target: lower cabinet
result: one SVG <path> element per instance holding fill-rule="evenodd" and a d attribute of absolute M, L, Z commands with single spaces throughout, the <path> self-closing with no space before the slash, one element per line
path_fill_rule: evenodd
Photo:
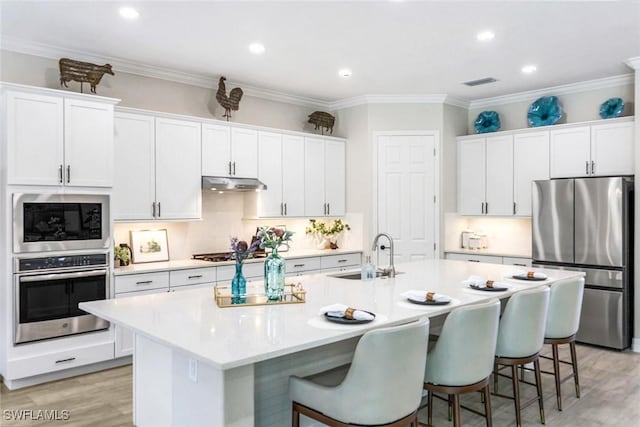
<path fill-rule="evenodd" d="M 498 264 L 511 265 L 522 267 L 531 267 L 532 264 L 532 260 L 528 258 L 518 257 L 506 257 L 490 255 L 474 254 L 461 253 L 445 252 L 445 259 L 468 261 L 469 262 L 477 262 Z"/>

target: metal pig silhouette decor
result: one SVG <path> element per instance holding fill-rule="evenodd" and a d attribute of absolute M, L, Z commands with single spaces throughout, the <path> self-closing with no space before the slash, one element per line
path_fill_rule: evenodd
<path fill-rule="evenodd" d="M 72 81 L 77 81 L 81 83 L 81 92 L 83 92 L 83 83 L 86 82 L 90 84 L 91 93 L 96 93 L 96 87 L 100 82 L 105 73 L 112 75 L 114 75 L 111 64 L 99 65 L 78 61 L 67 58 L 59 59 L 60 81 L 61 86 L 68 87 L 67 82 Z"/>
<path fill-rule="evenodd" d="M 328 113 L 319 111 L 315 111 L 310 115 L 308 116 L 309 118 L 308 122 L 315 125 L 315 130 L 320 129 L 323 135 L 325 130 L 332 134 L 333 129 L 335 121 L 335 117 Z"/>
<path fill-rule="evenodd" d="M 218 102 L 225 110 L 224 116 L 228 122 L 231 117 L 231 110 L 235 111 L 239 110 L 239 104 L 243 94 L 242 88 L 235 88 L 231 90 L 227 97 L 225 82 L 226 78 L 222 75 L 219 80 L 218 89 L 216 94 L 216 98 Z"/>

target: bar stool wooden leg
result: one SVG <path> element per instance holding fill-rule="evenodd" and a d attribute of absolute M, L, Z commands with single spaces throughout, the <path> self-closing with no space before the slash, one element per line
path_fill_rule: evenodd
<path fill-rule="evenodd" d="M 521 427 L 521 419 L 520 402 L 519 381 L 517 369 L 517 365 L 513 364 L 515 365 L 511 365 L 512 380 L 514 397 L 514 402 L 516 418 L 516 426 Z"/>
<path fill-rule="evenodd" d="M 483 389 L 484 403 L 486 422 L 486 427 L 492 427 L 492 417 L 491 410 L 490 393 L 490 389 L 488 383 L 487 386 Z"/>
<path fill-rule="evenodd" d="M 300 415 L 295 404 L 293 405 L 292 406 L 292 427 L 299 427 L 299 421 Z"/>
<path fill-rule="evenodd" d="M 576 396 L 578 398 L 580 398 L 580 392 L 578 372 L 577 357 L 576 352 L 575 341 L 571 341 L 570 344 L 571 361 L 572 365 L 574 380 L 575 384 Z"/>
<path fill-rule="evenodd" d="M 534 360 L 534 367 L 536 386 L 538 397 L 540 417 L 541 423 L 545 425 L 545 419 L 543 403 L 542 389 L 541 374 L 539 359 Z"/>
<path fill-rule="evenodd" d="M 556 390 L 557 402 L 558 410 L 562 411 L 561 385 L 560 376 L 559 358 L 558 349 L 558 344 L 552 344 L 552 348 L 553 366 L 555 382 Z"/>
<path fill-rule="evenodd" d="M 452 419 L 452 405 L 453 399 L 452 401 L 453 395 L 449 394 L 448 397 L 448 420 L 451 421 Z"/>
<path fill-rule="evenodd" d="M 498 394 L 498 381 L 499 375 L 498 370 L 499 366 L 497 362 L 494 362 L 494 372 L 493 370 L 494 378 L 494 394 Z"/>
<path fill-rule="evenodd" d="M 459 396 L 458 394 L 454 394 L 453 397 L 453 421 L 454 427 L 461 427 L 461 414 Z"/>
<path fill-rule="evenodd" d="M 432 424 L 432 417 L 433 397 L 433 393 L 430 391 L 428 391 L 427 404 L 427 422 L 430 427 Z"/>

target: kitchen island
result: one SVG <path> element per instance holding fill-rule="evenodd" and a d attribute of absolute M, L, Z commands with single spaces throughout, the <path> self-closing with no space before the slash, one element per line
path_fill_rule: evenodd
<path fill-rule="evenodd" d="M 81 303 L 81 309 L 132 330 L 135 334 L 134 363 L 134 422 L 139 427 L 182 426 L 285 426 L 290 424 L 290 403 L 288 399 L 288 377 L 292 375 L 305 376 L 348 363 L 359 337 L 368 330 L 412 321 L 424 316 L 433 317 L 445 314 L 455 307 L 498 297 L 505 298 L 517 291 L 537 286 L 551 285 L 557 280 L 584 274 L 572 271 L 543 270 L 550 278 L 542 282 L 524 282 L 502 277 L 514 267 L 445 260 L 430 260 L 397 265 L 398 275 L 392 279 L 379 278 L 368 282 L 318 275 L 296 277 L 307 291 L 306 303 L 300 304 L 221 308 L 216 305 L 211 287 L 177 293 L 164 293 L 121 299 Z M 327 322 L 319 313 L 322 306 L 339 303 L 376 313 L 374 322 L 360 325 L 344 325 Z M 399 295 L 413 288 L 445 294 L 454 299 L 450 304 L 442 306 L 423 306 L 410 303 Z M 509 282 L 509 290 L 497 293 L 473 290 L 460 283 L 470 275 Z M 402 352 L 399 348 L 397 363 L 401 363 Z"/>

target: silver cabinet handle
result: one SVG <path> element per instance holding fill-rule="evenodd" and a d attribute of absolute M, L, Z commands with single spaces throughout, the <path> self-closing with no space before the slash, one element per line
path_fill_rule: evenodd
<path fill-rule="evenodd" d="M 527 265 L 522 263 L 515 263 L 512 265 L 517 266 L 527 267 Z"/>
<path fill-rule="evenodd" d="M 55 364 L 59 364 L 64 363 L 71 362 L 77 359 L 75 358 L 77 357 L 70 357 L 70 358 L 58 360 L 55 361 Z"/>
<path fill-rule="evenodd" d="M 284 206 L 284 214 L 286 217 L 287 213 L 287 204 L 285 201 Z"/>
<path fill-rule="evenodd" d="M 204 276 L 202 275 L 191 275 L 187 277 L 189 278 L 187 279 L 194 279 L 201 278 Z"/>
<path fill-rule="evenodd" d="M 339 263 L 342 263 L 347 262 L 347 259 L 341 259 L 336 261 Z"/>
<path fill-rule="evenodd" d="M 305 266 L 305 264 L 294 264 L 294 268 L 300 268 Z"/>
<path fill-rule="evenodd" d="M 58 172 L 59 176 L 59 183 L 62 184 L 63 182 L 63 165 L 61 164 L 60 163 Z"/>
<path fill-rule="evenodd" d="M 591 161 L 591 174 L 593 175 L 595 172 L 595 161 Z"/>
<path fill-rule="evenodd" d="M 475 262 L 478 263 L 481 261 L 477 260 L 470 259 L 467 261 L 471 262 Z"/>
<path fill-rule="evenodd" d="M 516 202 L 514 202 L 513 205 L 513 214 L 516 215 L 517 211 L 516 206 Z"/>
<path fill-rule="evenodd" d="M 140 285 L 149 284 L 153 283 L 153 280 L 148 280 L 144 281 L 138 281 L 137 280 L 136 285 Z"/>
<path fill-rule="evenodd" d="M 232 175 L 232 163 L 230 160 L 228 163 L 228 174 L 231 175 Z"/>
<path fill-rule="evenodd" d="M 234 160 L 233 165 L 233 174 L 235 177 L 236 173 L 236 163 Z"/>
<path fill-rule="evenodd" d="M 589 172 L 589 161 L 585 161 L 585 172 L 588 176 Z"/>
<path fill-rule="evenodd" d="M 152 204 L 152 215 L 155 219 L 156 215 L 156 204 L 155 200 Z"/>
<path fill-rule="evenodd" d="M 158 217 L 161 217 L 161 204 L 162 203 L 158 202 Z"/>
<path fill-rule="evenodd" d="M 327 215 L 330 215 L 330 203 L 327 203 Z"/>
<path fill-rule="evenodd" d="M 284 212 L 283 203 L 280 203 L 280 215 L 283 216 L 284 214 Z"/>
<path fill-rule="evenodd" d="M 67 165 L 67 173 L 66 182 L 69 183 L 70 183 L 70 165 Z"/>
<path fill-rule="evenodd" d="M 485 202 L 485 214 L 488 214 L 488 202 Z"/>
<path fill-rule="evenodd" d="M 483 201 L 481 204 L 481 213 L 484 214 L 485 212 L 484 207 L 485 203 Z"/>
<path fill-rule="evenodd" d="M 327 212 L 326 207 L 326 203 L 324 203 L 323 206 L 323 213 L 325 216 Z"/>

